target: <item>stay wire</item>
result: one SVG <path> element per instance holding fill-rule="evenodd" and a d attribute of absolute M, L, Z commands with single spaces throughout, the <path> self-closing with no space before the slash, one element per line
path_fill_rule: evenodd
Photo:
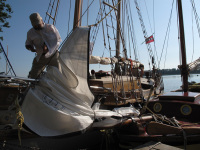
<path fill-rule="evenodd" d="M 71 17 L 70 19 L 71 9 L 71 0 L 70 1 L 69 14 L 69 15 L 68 19 L 69 17 L 68 22 L 68 29 L 67 36 L 69 33 L 69 29 L 70 21 Z"/>
<path fill-rule="evenodd" d="M 159 64 L 159 68 L 160 68 L 161 60 L 162 59 L 163 51 L 164 51 L 165 44 L 167 37 L 169 38 L 169 31 L 170 31 L 171 19 L 172 18 L 172 13 L 173 13 L 173 5 L 174 5 L 174 0 L 172 1 L 172 8 L 171 8 L 170 17 L 169 17 L 169 22 L 168 22 L 167 31 L 166 31 L 166 35 L 165 35 L 164 43 L 163 44 L 162 52 L 161 53 L 160 59 L 158 64 Z M 167 41 L 168 41 L 168 40 Z M 168 43 L 168 42 L 167 42 Z M 166 51 L 167 51 L 167 50 Z M 165 65 L 165 64 L 164 64 Z"/>
<path fill-rule="evenodd" d="M 130 6 L 130 1 L 128 1 L 129 5 L 128 3 L 129 8 L 128 11 L 129 9 L 130 19 L 130 24 L 131 22 L 130 29 L 132 27 L 131 33 L 133 33 L 131 35 L 132 39 L 133 47 L 135 55 L 135 60 L 138 60 L 139 58 L 139 51 L 137 54 L 137 45 L 136 47 L 137 43 L 136 37 L 135 32 L 135 31 L 133 23 L 134 21 L 133 22 L 132 12 L 130 7 L 131 5 Z"/>
<path fill-rule="evenodd" d="M 50 8 L 51 4 L 51 0 L 50 0 L 49 5 L 47 11 L 48 12 Z M 45 18 L 44 22 L 45 20 L 46 22 L 46 19 L 48 15 L 46 15 Z"/>
<path fill-rule="evenodd" d="M 103 35 L 104 43 L 104 47 L 106 47 L 106 43 L 104 29 L 104 25 L 102 20 L 102 27 Z M 101 9 L 102 5 L 101 0 L 99 0 L 101 11 L 101 20 L 103 15 L 102 9 L 102 7 Z M 103 11 L 105 12 L 105 4 L 104 7 Z M 104 51 L 103 54 L 104 56 Z M 103 56 L 102 55 L 102 57 L 103 57 Z"/>
<path fill-rule="evenodd" d="M 48 20 L 48 24 L 49 22 L 51 17 L 50 17 L 52 14 L 53 9 L 55 1 L 56 0 L 54 0 L 52 5 L 51 8 L 52 6 L 50 13 L 49 19 Z"/>
<path fill-rule="evenodd" d="M 80 19 L 76 22 L 76 26 L 77 24 L 82 18 L 91 6 L 93 4 L 94 0 L 89 4 L 89 5 L 81 16 Z M 91 26 L 91 25 L 90 24 L 90 26 Z"/>
<path fill-rule="evenodd" d="M 193 61 L 194 51 L 194 35 L 193 22 L 193 14 L 191 14 L 192 16 L 192 33 L 193 45 L 193 50 L 191 62 Z M 192 11 L 193 11 L 193 10 L 192 9 Z"/>
<path fill-rule="evenodd" d="M 157 60 L 158 63 L 158 54 L 156 48 L 156 36 L 155 23 L 155 5 L 154 0 L 153 1 L 153 27 L 154 39 L 154 43 L 153 41 L 154 45 L 154 50 L 156 54 Z M 160 68 L 159 65 L 158 68 Z"/>
<path fill-rule="evenodd" d="M 146 0 L 144 0 L 146 10 L 147 14 L 150 27 L 151 31 L 151 33 L 154 33 L 154 56 L 156 56 L 158 62 L 158 54 L 157 54 L 155 42 L 156 42 L 155 39 L 155 34 L 152 30 L 152 28 L 149 15 L 146 3 Z M 153 7 L 153 15 L 154 15 L 154 6 Z M 154 22 L 155 22 L 155 21 L 153 18 Z M 159 64 L 158 67 L 159 69 Z M 154 2 L 152 3 L 154 4 Z M 154 24 L 155 26 L 155 23 Z M 155 32 L 155 29 L 154 30 Z M 153 17 L 154 17 L 154 16 L 153 16 Z"/>
<path fill-rule="evenodd" d="M 136 49 L 135 42 L 136 44 L 136 41 L 134 37 L 135 37 L 134 34 L 135 36 L 134 27 L 132 23 L 132 27 L 130 24 L 132 22 L 133 23 L 132 18 L 131 11 L 130 6 L 130 1 L 129 4 L 128 4 L 126 3 L 127 16 L 128 27 L 130 31 L 131 40 L 133 45 L 133 49 L 135 57 L 135 60 L 138 60 Z M 130 12 L 128 12 L 128 9 L 127 4 L 128 6 L 129 5 L 129 10 Z M 130 17 L 129 14 L 130 13 Z"/>
<path fill-rule="evenodd" d="M 196 22 L 197 28 L 198 30 L 199 36 L 200 38 L 200 29 L 198 19 L 199 21 L 199 17 L 197 13 L 195 5 L 194 0 L 191 0 L 191 2 L 194 14 Z"/>

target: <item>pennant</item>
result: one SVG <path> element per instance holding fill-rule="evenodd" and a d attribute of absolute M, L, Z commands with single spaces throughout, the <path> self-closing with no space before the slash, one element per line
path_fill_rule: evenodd
<path fill-rule="evenodd" d="M 153 35 L 145 39 L 146 43 L 147 44 L 153 42 L 154 42 L 154 40 Z"/>

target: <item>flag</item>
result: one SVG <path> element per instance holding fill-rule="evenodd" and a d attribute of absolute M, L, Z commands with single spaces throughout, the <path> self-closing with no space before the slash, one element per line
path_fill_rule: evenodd
<path fill-rule="evenodd" d="M 146 43 L 147 44 L 155 41 L 154 40 L 153 35 L 152 34 L 151 36 L 145 39 Z"/>

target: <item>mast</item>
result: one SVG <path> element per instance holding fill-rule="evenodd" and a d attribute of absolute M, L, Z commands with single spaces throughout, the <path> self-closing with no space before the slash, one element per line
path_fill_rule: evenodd
<path fill-rule="evenodd" d="M 81 26 L 81 17 L 80 19 L 82 12 L 82 0 L 76 0 L 75 5 L 74 18 L 73 31 L 76 27 Z"/>
<path fill-rule="evenodd" d="M 118 6 L 117 17 L 117 36 L 116 51 L 116 57 L 119 58 L 120 52 L 120 28 L 121 18 L 121 14 L 120 16 L 121 12 L 120 13 L 121 9 L 121 3 L 119 1 L 120 1 L 122 0 L 118 0 Z"/>
<path fill-rule="evenodd" d="M 0 41 L 0 50 L 2 50 L 4 55 L 6 59 L 6 61 L 8 64 L 11 70 L 15 76 L 16 76 L 15 72 L 8 58 L 2 45 Z"/>
<path fill-rule="evenodd" d="M 186 59 L 186 54 L 185 39 L 184 30 L 183 17 L 182 8 L 182 4 L 181 0 L 177 0 L 178 8 L 179 23 L 179 27 L 180 41 L 181 51 L 182 61 L 182 65 L 180 69 L 181 69 L 181 73 L 183 80 L 183 91 L 186 92 L 188 91 L 188 69 Z"/>

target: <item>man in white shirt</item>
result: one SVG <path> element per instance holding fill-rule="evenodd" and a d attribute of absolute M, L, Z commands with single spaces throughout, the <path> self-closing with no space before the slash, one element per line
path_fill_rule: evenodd
<path fill-rule="evenodd" d="M 27 39 L 25 45 L 26 49 L 30 50 L 32 52 L 36 52 L 37 54 L 33 61 L 31 70 L 30 71 L 28 77 L 31 78 L 37 78 L 44 69 L 46 65 L 58 67 L 59 69 L 59 64 L 58 59 L 59 55 L 58 48 L 60 44 L 61 40 L 60 34 L 54 25 L 46 24 L 43 22 L 42 17 L 38 14 L 40 13 L 34 13 L 30 15 L 30 20 L 33 27 L 27 33 Z"/>

